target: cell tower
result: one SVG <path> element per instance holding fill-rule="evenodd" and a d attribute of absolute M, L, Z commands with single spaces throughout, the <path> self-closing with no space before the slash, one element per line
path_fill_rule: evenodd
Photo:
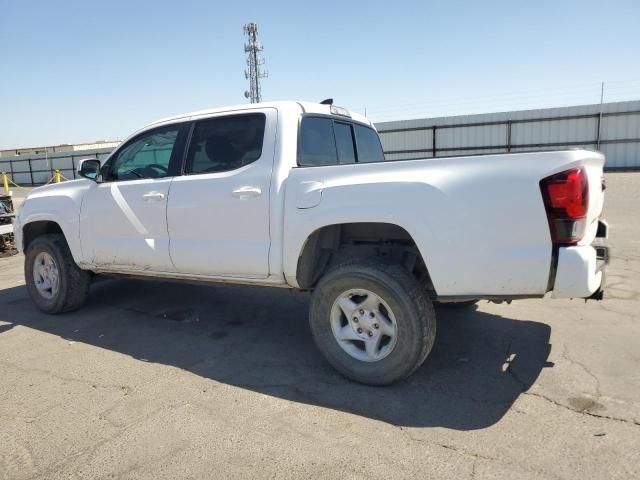
<path fill-rule="evenodd" d="M 259 53 L 264 49 L 258 39 L 258 27 L 256 23 L 248 23 L 243 26 L 243 30 L 249 41 L 243 46 L 247 55 L 247 60 L 248 70 L 245 70 L 245 78 L 249 80 L 250 87 L 244 94 L 246 98 L 250 99 L 251 103 L 257 103 L 261 102 L 261 87 L 260 80 L 267 77 L 268 73 L 260 68 L 264 63 L 264 59 L 260 57 Z"/>

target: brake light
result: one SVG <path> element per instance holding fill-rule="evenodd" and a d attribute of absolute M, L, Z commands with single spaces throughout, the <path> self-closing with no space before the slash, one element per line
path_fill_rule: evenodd
<path fill-rule="evenodd" d="M 589 201 L 589 193 L 587 172 L 583 166 L 558 173 L 541 180 L 540 186 L 549 223 L 553 244 L 574 244 L 581 240 L 586 230 L 586 218 Z"/>

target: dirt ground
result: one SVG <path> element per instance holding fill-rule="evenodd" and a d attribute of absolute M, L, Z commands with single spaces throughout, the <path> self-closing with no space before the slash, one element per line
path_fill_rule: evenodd
<path fill-rule="evenodd" d="M 609 268 L 607 297 L 603 302 L 528 300 L 498 305 L 484 302 L 472 311 L 439 311 L 438 337 L 432 354 L 411 379 L 391 387 L 377 388 L 350 383 L 333 371 L 314 348 L 307 324 L 308 295 L 279 289 L 105 280 L 93 284 L 89 304 L 79 312 L 49 317 L 35 310 L 24 287 L 21 255 L 0 259 L 0 479 L 115 478 L 148 479 L 173 478 L 400 478 L 633 479 L 640 476 L 640 173 L 609 173 L 605 216 L 611 224 L 612 263 Z"/>

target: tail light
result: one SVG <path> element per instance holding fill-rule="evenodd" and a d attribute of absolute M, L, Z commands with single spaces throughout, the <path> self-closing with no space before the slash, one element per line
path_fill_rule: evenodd
<path fill-rule="evenodd" d="M 584 236 L 587 224 L 587 214 L 589 199 L 588 177 L 584 167 L 580 167 L 561 172 L 545 178 L 539 182 L 549 223 L 553 244 L 566 245 L 576 244 Z"/>

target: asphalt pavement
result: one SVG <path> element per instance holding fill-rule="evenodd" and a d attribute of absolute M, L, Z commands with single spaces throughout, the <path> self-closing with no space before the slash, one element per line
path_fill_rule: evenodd
<path fill-rule="evenodd" d="M 514 301 L 511 305 L 483 302 L 468 311 L 438 310 L 438 333 L 434 350 L 423 366 L 408 380 L 390 387 L 368 387 L 345 380 L 325 362 L 313 344 L 307 322 L 308 294 L 279 289 L 237 286 L 209 286 L 107 279 L 94 283 L 88 304 L 81 311 L 50 317 L 35 310 L 24 287 L 22 255 L 0 259 L 0 479 L 115 478 L 147 479 L 176 478 L 397 478 L 640 479 L 640 173 L 608 173 L 605 215 L 611 226 L 612 261 L 608 270 L 606 299 L 602 302 L 552 299 Z"/>

